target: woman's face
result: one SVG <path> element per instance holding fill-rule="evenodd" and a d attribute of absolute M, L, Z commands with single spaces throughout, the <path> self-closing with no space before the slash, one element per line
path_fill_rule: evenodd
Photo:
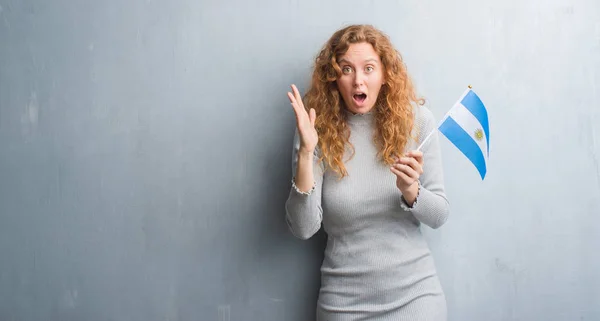
<path fill-rule="evenodd" d="M 368 113 L 375 106 L 380 89 L 384 82 L 384 70 L 379 56 L 370 43 L 357 43 L 349 46 L 347 52 L 339 58 L 337 62 L 342 71 L 342 75 L 336 80 L 337 86 L 348 109 L 355 114 L 361 114 Z"/>

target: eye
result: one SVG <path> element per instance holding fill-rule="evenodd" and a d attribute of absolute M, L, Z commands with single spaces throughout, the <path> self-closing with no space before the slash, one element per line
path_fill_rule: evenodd
<path fill-rule="evenodd" d="M 367 72 L 372 72 L 374 69 L 374 67 L 372 66 L 367 66 L 366 69 Z"/>
<path fill-rule="evenodd" d="M 345 74 L 347 74 L 351 72 L 352 70 L 349 66 L 345 66 L 342 68 L 342 72 Z"/>

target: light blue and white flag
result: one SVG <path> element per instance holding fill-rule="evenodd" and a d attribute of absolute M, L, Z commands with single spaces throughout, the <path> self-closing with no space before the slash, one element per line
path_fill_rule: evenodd
<path fill-rule="evenodd" d="M 485 106 L 476 93 L 469 87 L 463 94 L 454 105 L 447 113 L 440 122 L 438 129 L 444 135 L 471 161 L 478 171 L 483 181 L 487 171 L 487 164 L 489 156 L 489 124 L 487 111 Z M 425 141 L 425 139 L 419 148 L 419 150 Z"/>

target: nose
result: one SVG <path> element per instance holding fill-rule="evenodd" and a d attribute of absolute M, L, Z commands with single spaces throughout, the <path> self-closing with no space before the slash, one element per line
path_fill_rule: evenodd
<path fill-rule="evenodd" d="M 354 85 L 355 87 L 359 87 L 364 84 L 365 75 L 361 72 L 356 72 L 355 74 L 354 81 Z"/>

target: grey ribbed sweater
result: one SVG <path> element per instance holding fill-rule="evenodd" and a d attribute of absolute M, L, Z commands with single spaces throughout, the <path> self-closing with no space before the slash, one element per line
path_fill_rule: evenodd
<path fill-rule="evenodd" d="M 286 221 L 292 233 L 298 238 L 307 239 L 316 233 L 322 225 L 328 237 L 324 260 L 321 269 L 321 287 L 318 300 L 316 316 L 318 321 L 379 320 L 441 321 L 446 320 L 446 303 L 444 294 L 437 276 L 433 258 L 420 230 L 421 223 L 438 229 L 448 218 L 449 207 L 444 191 L 442 166 L 437 131 L 423 147 L 424 162 L 418 197 L 411 209 L 407 206 L 395 184 L 395 176 L 386 165 L 378 160 L 376 147 L 373 142 L 374 120 L 373 114 L 357 115 L 346 112 L 351 132 L 350 140 L 355 149 L 355 156 L 345 164 L 349 175 L 340 180 L 333 172 L 325 170 L 324 165 L 315 163 L 314 168 L 315 187 L 307 193 L 301 193 L 293 183 L 286 205 Z M 415 130 L 418 135 L 418 140 L 409 145 L 406 150 L 415 149 L 436 125 L 432 113 L 425 107 L 415 107 Z M 292 168 L 295 176 L 299 138 L 296 131 L 293 147 Z"/>

